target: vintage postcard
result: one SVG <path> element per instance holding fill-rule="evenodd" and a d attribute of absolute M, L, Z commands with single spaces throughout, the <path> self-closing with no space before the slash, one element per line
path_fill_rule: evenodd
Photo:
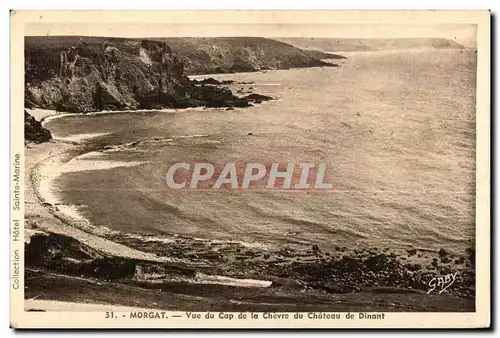
<path fill-rule="evenodd" d="M 490 19 L 489 11 L 364 11 L 11 11 L 11 327 L 18 328 L 484 328 L 490 325 Z"/>

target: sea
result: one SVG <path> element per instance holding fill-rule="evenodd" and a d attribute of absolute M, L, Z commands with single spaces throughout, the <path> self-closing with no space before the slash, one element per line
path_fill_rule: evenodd
<path fill-rule="evenodd" d="M 215 240 L 234 240 L 271 248 L 317 246 L 328 249 L 338 246 L 413 248 L 463 252 L 475 239 L 476 53 L 473 49 L 421 50 L 342 53 L 348 60 L 333 60 L 339 67 L 307 68 L 204 76 L 237 81 L 229 87 L 242 95 L 252 92 L 272 96 L 275 100 L 232 110 L 210 108 L 80 115 L 48 120 L 45 125 L 55 137 L 68 140 L 92 133 L 95 137 L 85 139 L 78 157 L 53 180 L 55 194 L 95 227 L 105 227 L 128 234 L 164 236 L 178 235 Z M 334 189 L 327 192 L 254 189 L 173 189 L 167 186 L 165 177 L 169 168 L 177 162 L 193 163 L 264 162 L 325 162 L 328 179 Z"/>

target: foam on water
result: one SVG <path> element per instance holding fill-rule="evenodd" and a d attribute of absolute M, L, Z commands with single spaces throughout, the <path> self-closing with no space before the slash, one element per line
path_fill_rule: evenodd
<path fill-rule="evenodd" d="M 67 130 L 89 133 L 103 133 L 95 142 L 112 145 L 139 142 L 133 149 L 118 146 L 101 154 L 94 153 L 69 163 L 58 183 L 62 187 L 61 196 L 68 204 L 87 205 L 85 213 L 92 223 L 103 224 L 123 232 L 158 233 L 158 238 L 165 231 L 198 238 L 225 241 L 234 240 L 258 245 L 299 246 L 318 244 L 322 247 L 350 244 L 377 246 L 413 246 L 434 249 L 441 248 L 463 250 L 474 237 L 475 151 L 475 62 L 473 53 L 441 50 L 388 53 L 353 53 L 338 69 L 330 67 L 254 73 L 219 75 L 216 79 L 252 82 L 257 92 L 277 99 L 261 105 L 235 111 L 192 109 L 179 114 L 156 113 L 81 117 L 50 121 L 47 125 L 57 135 L 67 135 Z M 256 162 L 276 159 L 280 161 L 311 162 L 325 161 L 336 192 L 325 194 L 276 192 L 212 191 L 172 191 L 165 188 L 165 175 L 170 164 L 178 162 L 207 162 L 224 163 L 237 161 Z M 107 188 L 98 194 L 91 193 L 103 187 Z M 261 85 L 275 83 L 281 86 Z"/>
<path fill-rule="evenodd" d="M 79 209 L 86 206 L 69 204 L 65 204 L 55 182 L 58 177 L 64 173 L 98 170 L 109 170 L 114 168 L 135 166 L 143 164 L 147 162 L 127 162 L 98 160 L 103 157 L 103 153 L 94 151 L 86 153 L 71 159 L 67 162 L 63 162 L 64 155 L 53 156 L 42 163 L 39 168 L 39 173 L 41 177 L 39 185 L 38 192 L 43 201 L 57 207 L 57 211 L 65 215 L 70 219 L 80 222 L 88 222 Z M 104 135 L 103 133 L 96 133 L 92 134 L 79 134 L 71 137 L 65 138 L 74 141 L 86 140 Z"/>
<path fill-rule="evenodd" d="M 195 282 L 206 284 L 213 284 L 233 286 L 246 287 L 270 287 L 272 283 L 271 281 L 260 280 L 250 279 L 239 279 L 227 277 L 226 276 L 208 275 L 198 272 L 195 278 Z"/>
<path fill-rule="evenodd" d="M 77 143 L 94 138 L 102 136 L 107 135 L 107 133 L 94 133 L 90 134 L 76 134 L 69 136 L 64 137 L 55 135 L 54 138 L 55 139 L 63 141 L 75 142 Z"/>

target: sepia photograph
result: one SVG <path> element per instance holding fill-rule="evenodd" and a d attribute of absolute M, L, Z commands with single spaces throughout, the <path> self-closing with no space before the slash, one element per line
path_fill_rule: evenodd
<path fill-rule="evenodd" d="M 23 292 L 22 312 L 36 316 L 52 312 L 102 312 L 102 319 L 157 319 L 157 325 L 173 326 L 172 321 L 211 320 L 249 320 L 240 326 L 251 327 L 253 322 L 306 320 L 309 326 L 334 327 L 347 318 L 356 321 L 355 325 L 382 325 L 391 313 L 477 314 L 480 276 L 489 281 L 489 251 L 477 256 L 479 226 L 483 227 L 482 242 L 489 244 L 489 169 L 477 162 L 489 149 L 489 98 L 479 112 L 480 54 L 485 53 L 489 72 L 489 44 L 485 52 L 479 48 L 478 23 L 438 20 L 408 22 L 356 21 L 284 22 L 261 21 L 236 23 L 143 22 L 53 22 L 40 11 L 39 21 L 23 23 L 19 77 L 19 103 L 15 112 L 20 150 L 12 153 L 12 209 L 11 235 L 19 250 L 13 250 L 14 270 L 12 288 Z M 480 155 L 478 136 L 482 132 L 487 141 Z M 478 179 L 479 166 L 486 170 L 487 178 Z M 488 77 L 482 90 L 490 92 Z"/>

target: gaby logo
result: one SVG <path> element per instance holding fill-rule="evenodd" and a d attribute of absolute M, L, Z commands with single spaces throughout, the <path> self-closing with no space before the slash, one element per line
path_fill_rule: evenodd
<path fill-rule="evenodd" d="M 224 165 L 216 165 L 209 163 L 196 163 L 192 165 L 187 163 L 176 163 L 169 168 L 166 175 L 166 183 L 169 188 L 174 189 L 260 189 L 283 190 L 311 190 L 315 189 L 322 190 L 333 189 L 332 184 L 325 182 L 326 164 L 322 163 L 317 164 L 311 163 L 291 163 L 281 164 L 274 162 L 269 164 L 259 163 L 244 163 L 230 162 Z"/>
<path fill-rule="evenodd" d="M 441 277 L 434 278 L 429 281 L 429 286 L 432 288 L 426 293 L 428 294 L 437 289 L 439 294 L 443 292 L 452 285 L 455 281 L 458 272 L 456 272 L 452 274 L 447 274 Z"/>

